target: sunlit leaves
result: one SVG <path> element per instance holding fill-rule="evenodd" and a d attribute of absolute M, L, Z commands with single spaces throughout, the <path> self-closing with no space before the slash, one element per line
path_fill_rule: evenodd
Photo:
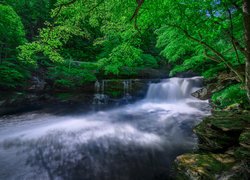
<path fill-rule="evenodd" d="M 113 49 L 111 53 L 110 52 L 109 57 L 101 59 L 98 61 L 100 68 L 104 68 L 106 74 L 110 74 L 108 73 L 115 74 L 119 74 L 123 67 L 126 67 L 131 68 L 139 66 L 142 64 L 142 60 L 141 58 L 142 52 L 141 50 L 130 45 L 130 44 L 125 43 L 123 44 L 122 44 Z"/>
<path fill-rule="evenodd" d="M 213 0 L 205 1 L 201 1 L 183 0 L 177 1 L 167 0 L 169 7 L 166 11 L 165 19 L 166 21 L 159 30 L 156 31 L 158 38 L 157 46 L 163 48 L 162 53 L 175 67 L 172 71 L 172 74 L 181 71 L 185 71 L 189 69 L 201 71 L 197 64 L 206 66 L 206 62 L 211 63 L 211 60 L 219 61 L 219 63 L 226 62 L 234 66 L 244 63 L 244 56 L 238 49 L 233 46 L 236 39 L 238 44 L 243 44 L 243 33 L 241 11 L 230 1 L 217 1 Z M 237 1 L 235 1 L 236 4 L 241 4 Z M 210 66 L 206 67 L 210 69 Z"/>

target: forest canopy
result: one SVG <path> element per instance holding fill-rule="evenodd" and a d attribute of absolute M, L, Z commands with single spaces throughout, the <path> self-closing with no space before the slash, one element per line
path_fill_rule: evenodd
<path fill-rule="evenodd" d="M 232 73 L 238 88 L 244 91 L 249 89 L 249 79 L 246 73 L 249 68 L 244 69 L 249 59 L 249 51 L 244 34 L 247 34 L 247 27 L 243 25 L 247 20 L 243 6 L 244 1 L 238 0 L 209 0 L 205 1 L 197 0 L 105 0 L 21 0 L 17 2 L 12 0 L 0 0 L 0 11 L 1 15 L 0 24 L 0 86 L 4 88 L 20 88 L 26 86 L 30 78 L 35 75 L 45 79 L 54 88 L 74 88 L 82 86 L 86 83 L 95 81 L 98 77 L 105 78 L 136 77 L 142 69 L 164 69 L 167 76 L 173 76 L 182 72 L 191 71 L 201 75 L 208 79 L 216 78 L 220 72 Z"/>

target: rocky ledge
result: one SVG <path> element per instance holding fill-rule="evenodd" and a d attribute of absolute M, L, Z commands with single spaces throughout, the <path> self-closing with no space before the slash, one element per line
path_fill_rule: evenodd
<path fill-rule="evenodd" d="M 249 179 L 250 175 L 250 112 L 230 113 L 232 112 L 215 112 L 210 116 L 206 118 L 194 128 L 194 132 L 197 134 L 198 140 L 198 150 L 195 152 L 182 155 L 177 157 L 175 161 L 176 173 L 176 179 L 206 179 L 210 180 L 217 179 L 225 180 L 236 179 Z"/>

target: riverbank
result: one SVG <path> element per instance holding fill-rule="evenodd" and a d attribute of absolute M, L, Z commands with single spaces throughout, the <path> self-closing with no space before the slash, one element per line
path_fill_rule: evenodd
<path fill-rule="evenodd" d="M 175 166 L 177 174 L 175 179 L 247 179 L 250 177 L 250 112 L 248 111 L 237 112 L 215 111 L 211 116 L 207 117 L 193 129 L 198 138 L 198 149 L 192 153 L 184 154 L 177 157 L 175 161 Z"/>

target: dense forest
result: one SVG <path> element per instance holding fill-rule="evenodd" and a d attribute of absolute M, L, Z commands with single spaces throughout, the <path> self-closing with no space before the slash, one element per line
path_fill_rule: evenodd
<path fill-rule="evenodd" d="M 166 75 L 174 76 L 181 72 L 191 71 L 201 75 L 210 80 L 217 77 L 221 73 L 235 81 L 221 91 L 215 94 L 212 99 L 223 106 L 236 103 L 247 104 L 246 91 L 249 87 L 249 47 L 249 5 L 245 2 L 245 9 L 243 9 L 243 1 L 231 0 L 216 1 L 212 0 L 206 1 L 177 1 L 165 0 L 143 1 L 117 1 L 113 0 L 107 1 L 97 0 L 81 1 L 74 0 L 70 1 L 36 0 L 29 1 L 25 0 L 16 1 L 8 0 L 1 0 L 1 23 L 0 78 L 0 87 L 4 90 L 27 89 L 32 76 L 36 76 L 46 81 L 47 88 L 54 89 L 58 88 L 71 90 L 84 86 L 87 82 L 92 82 L 99 78 L 140 77 L 143 71 L 150 69 L 164 69 Z"/>
<path fill-rule="evenodd" d="M 6 100 L 6 93 L 33 93 L 44 94 L 52 92 L 63 92 L 74 94 L 88 90 L 95 85 L 100 89 L 100 80 L 149 79 L 163 79 L 175 77 L 187 78 L 196 76 L 203 77 L 203 88 L 190 93 L 200 100 L 208 100 L 213 113 L 210 117 L 206 119 L 194 130 L 199 140 L 199 148 L 205 151 L 205 155 L 201 153 L 181 156 L 177 158 L 179 164 L 178 169 L 186 173 L 179 175 L 180 179 L 201 177 L 207 179 L 220 179 L 219 177 L 234 177 L 248 179 L 250 172 L 249 168 L 250 146 L 249 120 L 250 100 L 250 0 L 245 0 L 0 0 L 0 107 L 17 105 L 16 100 Z M 236 160 L 232 166 L 230 151 L 234 153 Z M 211 164 L 211 169 L 207 168 L 207 164 Z M 229 174 L 224 173 L 230 167 Z M 221 176 L 211 176 L 217 173 Z M 5 114 L 0 111 L 0 116 Z M 194 166 L 191 162 L 197 162 Z M 180 79 L 179 84 L 184 82 Z"/>

